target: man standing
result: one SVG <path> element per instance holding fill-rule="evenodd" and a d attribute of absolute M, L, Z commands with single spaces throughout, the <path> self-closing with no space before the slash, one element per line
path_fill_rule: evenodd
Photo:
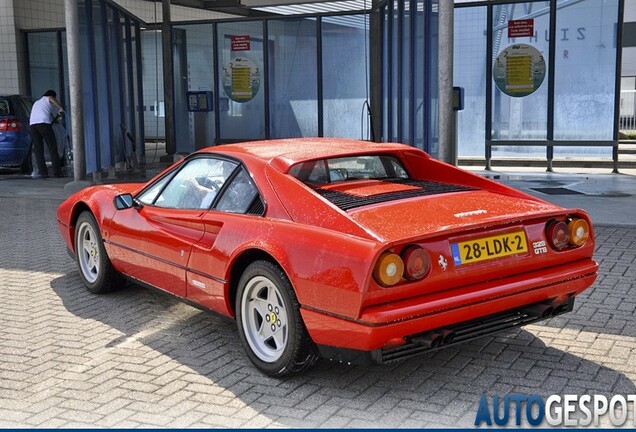
<path fill-rule="evenodd" d="M 47 90 L 42 97 L 33 104 L 30 119 L 30 130 L 38 169 L 42 178 L 48 177 L 44 155 L 43 140 L 46 141 L 52 164 L 55 177 L 63 177 L 60 160 L 57 147 L 55 135 L 51 125 L 57 113 L 61 114 L 64 112 L 61 105 L 56 99 L 56 92 L 52 90 Z"/>

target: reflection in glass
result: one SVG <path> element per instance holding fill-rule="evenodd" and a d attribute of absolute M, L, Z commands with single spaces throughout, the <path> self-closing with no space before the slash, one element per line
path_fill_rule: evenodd
<path fill-rule="evenodd" d="M 493 65 L 501 53 L 517 44 L 526 44 L 536 48 L 543 57 L 547 68 L 549 47 L 549 32 L 550 14 L 549 1 L 493 5 Z M 493 85 L 493 109 L 492 140 L 547 140 L 547 112 L 548 82 L 547 78 L 534 92 L 526 96 L 518 97 L 509 96 Z M 493 156 L 532 156 L 545 157 L 545 147 L 505 146 L 493 147 Z M 522 20 L 531 18 L 534 20 L 534 36 L 527 37 L 508 38 L 508 21 L 513 20 Z M 515 75 L 510 70 L 508 76 L 509 80 L 514 81 Z"/>
<path fill-rule="evenodd" d="M 557 4 L 557 21 L 555 93 L 555 123 L 554 138 L 558 140 L 612 140 L 613 134 L 616 57 L 616 31 L 618 11 L 618 0 L 609 0 L 601 2 L 596 0 L 586 0 L 575 2 L 560 0 Z M 555 156 L 611 156 L 611 148 L 602 148 L 579 147 L 575 148 L 555 148 Z"/>
<path fill-rule="evenodd" d="M 364 15 L 352 15 L 348 16 L 324 18 L 322 24 L 323 50 L 323 83 L 324 105 L 324 136 L 367 139 L 369 134 L 365 103 L 367 97 L 366 80 L 367 72 L 366 61 L 368 57 L 365 52 L 368 22 Z"/>
<path fill-rule="evenodd" d="M 278 138 L 312 136 L 318 136 L 317 93 L 317 52 L 316 19 L 295 19 L 293 20 L 272 20 L 268 22 L 268 34 L 270 43 L 269 60 L 270 122 L 271 126 L 270 133 L 272 138 Z"/>
<path fill-rule="evenodd" d="M 458 130 L 458 156 L 463 157 L 482 157 L 484 153 L 484 132 L 486 99 L 486 34 L 487 8 L 483 7 L 455 8 L 454 59 L 454 85 L 464 87 L 464 111 L 457 111 Z"/>
<path fill-rule="evenodd" d="M 217 90 L 219 95 L 219 111 L 221 140 L 240 140 L 261 139 L 265 138 L 264 80 L 263 73 L 263 23 L 259 21 L 219 23 L 217 27 L 217 53 L 219 61 L 219 81 Z M 250 63 L 255 65 L 255 69 L 250 67 Z"/>

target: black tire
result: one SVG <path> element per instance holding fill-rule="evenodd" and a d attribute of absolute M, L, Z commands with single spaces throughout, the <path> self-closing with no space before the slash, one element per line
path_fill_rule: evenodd
<path fill-rule="evenodd" d="M 123 277 L 115 270 L 105 250 L 98 225 L 93 215 L 89 211 L 85 211 L 80 214 L 77 220 L 75 228 L 75 240 L 74 238 L 76 260 L 80 276 L 84 284 L 89 291 L 96 294 L 103 294 L 114 291 L 123 287 L 124 283 Z"/>
<path fill-rule="evenodd" d="M 308 334 L 301 317 L 298 302 L 290 282 L 280 267 L 268 261 L 256 261 L 247 267 L 240 278 L 236 301 L 236 318 L 240 339 L 251 362 L 261 371 L 268 376 L 279 377 L 301 372 L 313 366 L 319 358 L 315 345 Z M 271 336 L 263 335 L 264 331 L 259 330 L 260 326 L 272 327 Z"/>

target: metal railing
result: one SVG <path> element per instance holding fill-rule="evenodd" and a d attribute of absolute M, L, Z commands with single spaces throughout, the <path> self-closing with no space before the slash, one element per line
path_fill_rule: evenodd
<path fill-rule="evenodd" d="M 486 140 L 485 147 L 486 170 L 492 170 L 492 147 L 505 146 L 545 146 L 546 150 L 547 172 L 553 172 L 554 147 L 561 146 L 568 147 L 612 147 L 613 172 L 618 174 L 618 161 L 619 157 L 618 146 L 618 141 L 611 140 L 603 141 L 593 141 L 589 142 L 581 141 L 560 141 L 554 140 L 550 141 L 540 140 L 520 140 L 516 141 L 504 140 Z"/>

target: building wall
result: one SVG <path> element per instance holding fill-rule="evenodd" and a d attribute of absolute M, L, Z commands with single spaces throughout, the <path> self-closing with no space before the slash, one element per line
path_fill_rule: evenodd
<path fill-rule="evenodd" d="M 64 0 L 8 0 L 14 1 L 15 15 L 15 24 L 18 29 L 24 30 L 37 29 L 60 28 L 65 27 L 65 15 Z"/>
<path fill-rule="evenodd" d="M 117 4 L 142 20 L 147 23 L 157 23 L 162 22 L 162 2 L 152 2 L 140 0 L 112 0 Z M 208 11 L 180 6 L 171 5 L 171 19 L 173 22 L 184 21 L 203 20 L 230 18 L 236 17 L 233 15 L 217 12 Z"/>
<path fill-rule="evenodd" d="M 0 94 L 7 94 L 16 93 L 20 92 L 19 85 L 18 52 L 16 40 L 15 11 L 13 0 L 0 0 Z"/>
<path fill-rule="evenodd" d="M 623 36 L 624 42 L 624 46 L 622 54 L 622 67 L 621 76 L 636 76 L 636 46 L 632 45 L 635 39 L 633 33 L 631 36 L 625 32 L 633 31 L 636 25 L 636 0 L 625 0 L 624 19 L 625 24 Z"/>
<path fill-rule="evenodd" d="M 64 0 L 0 0 L 0 93 L 9 94 L 17 93 L 28 94 L 27 83 L 27 55 L 23 31 L 58 28 L 65 28 L 65 15 Z M 160 2 L 156 4 L 156 16 L 155 12 L 155 3 L 142 0 L 115 0 L 114 3 L 129 11 L 143 21 L 150 23 L 162 21 L 162 7 Z M 185 21 L 230 18 L 235 16 L 226 14 L 173 5 L 171 9 L 171 20 L 176 21 Z"/>

